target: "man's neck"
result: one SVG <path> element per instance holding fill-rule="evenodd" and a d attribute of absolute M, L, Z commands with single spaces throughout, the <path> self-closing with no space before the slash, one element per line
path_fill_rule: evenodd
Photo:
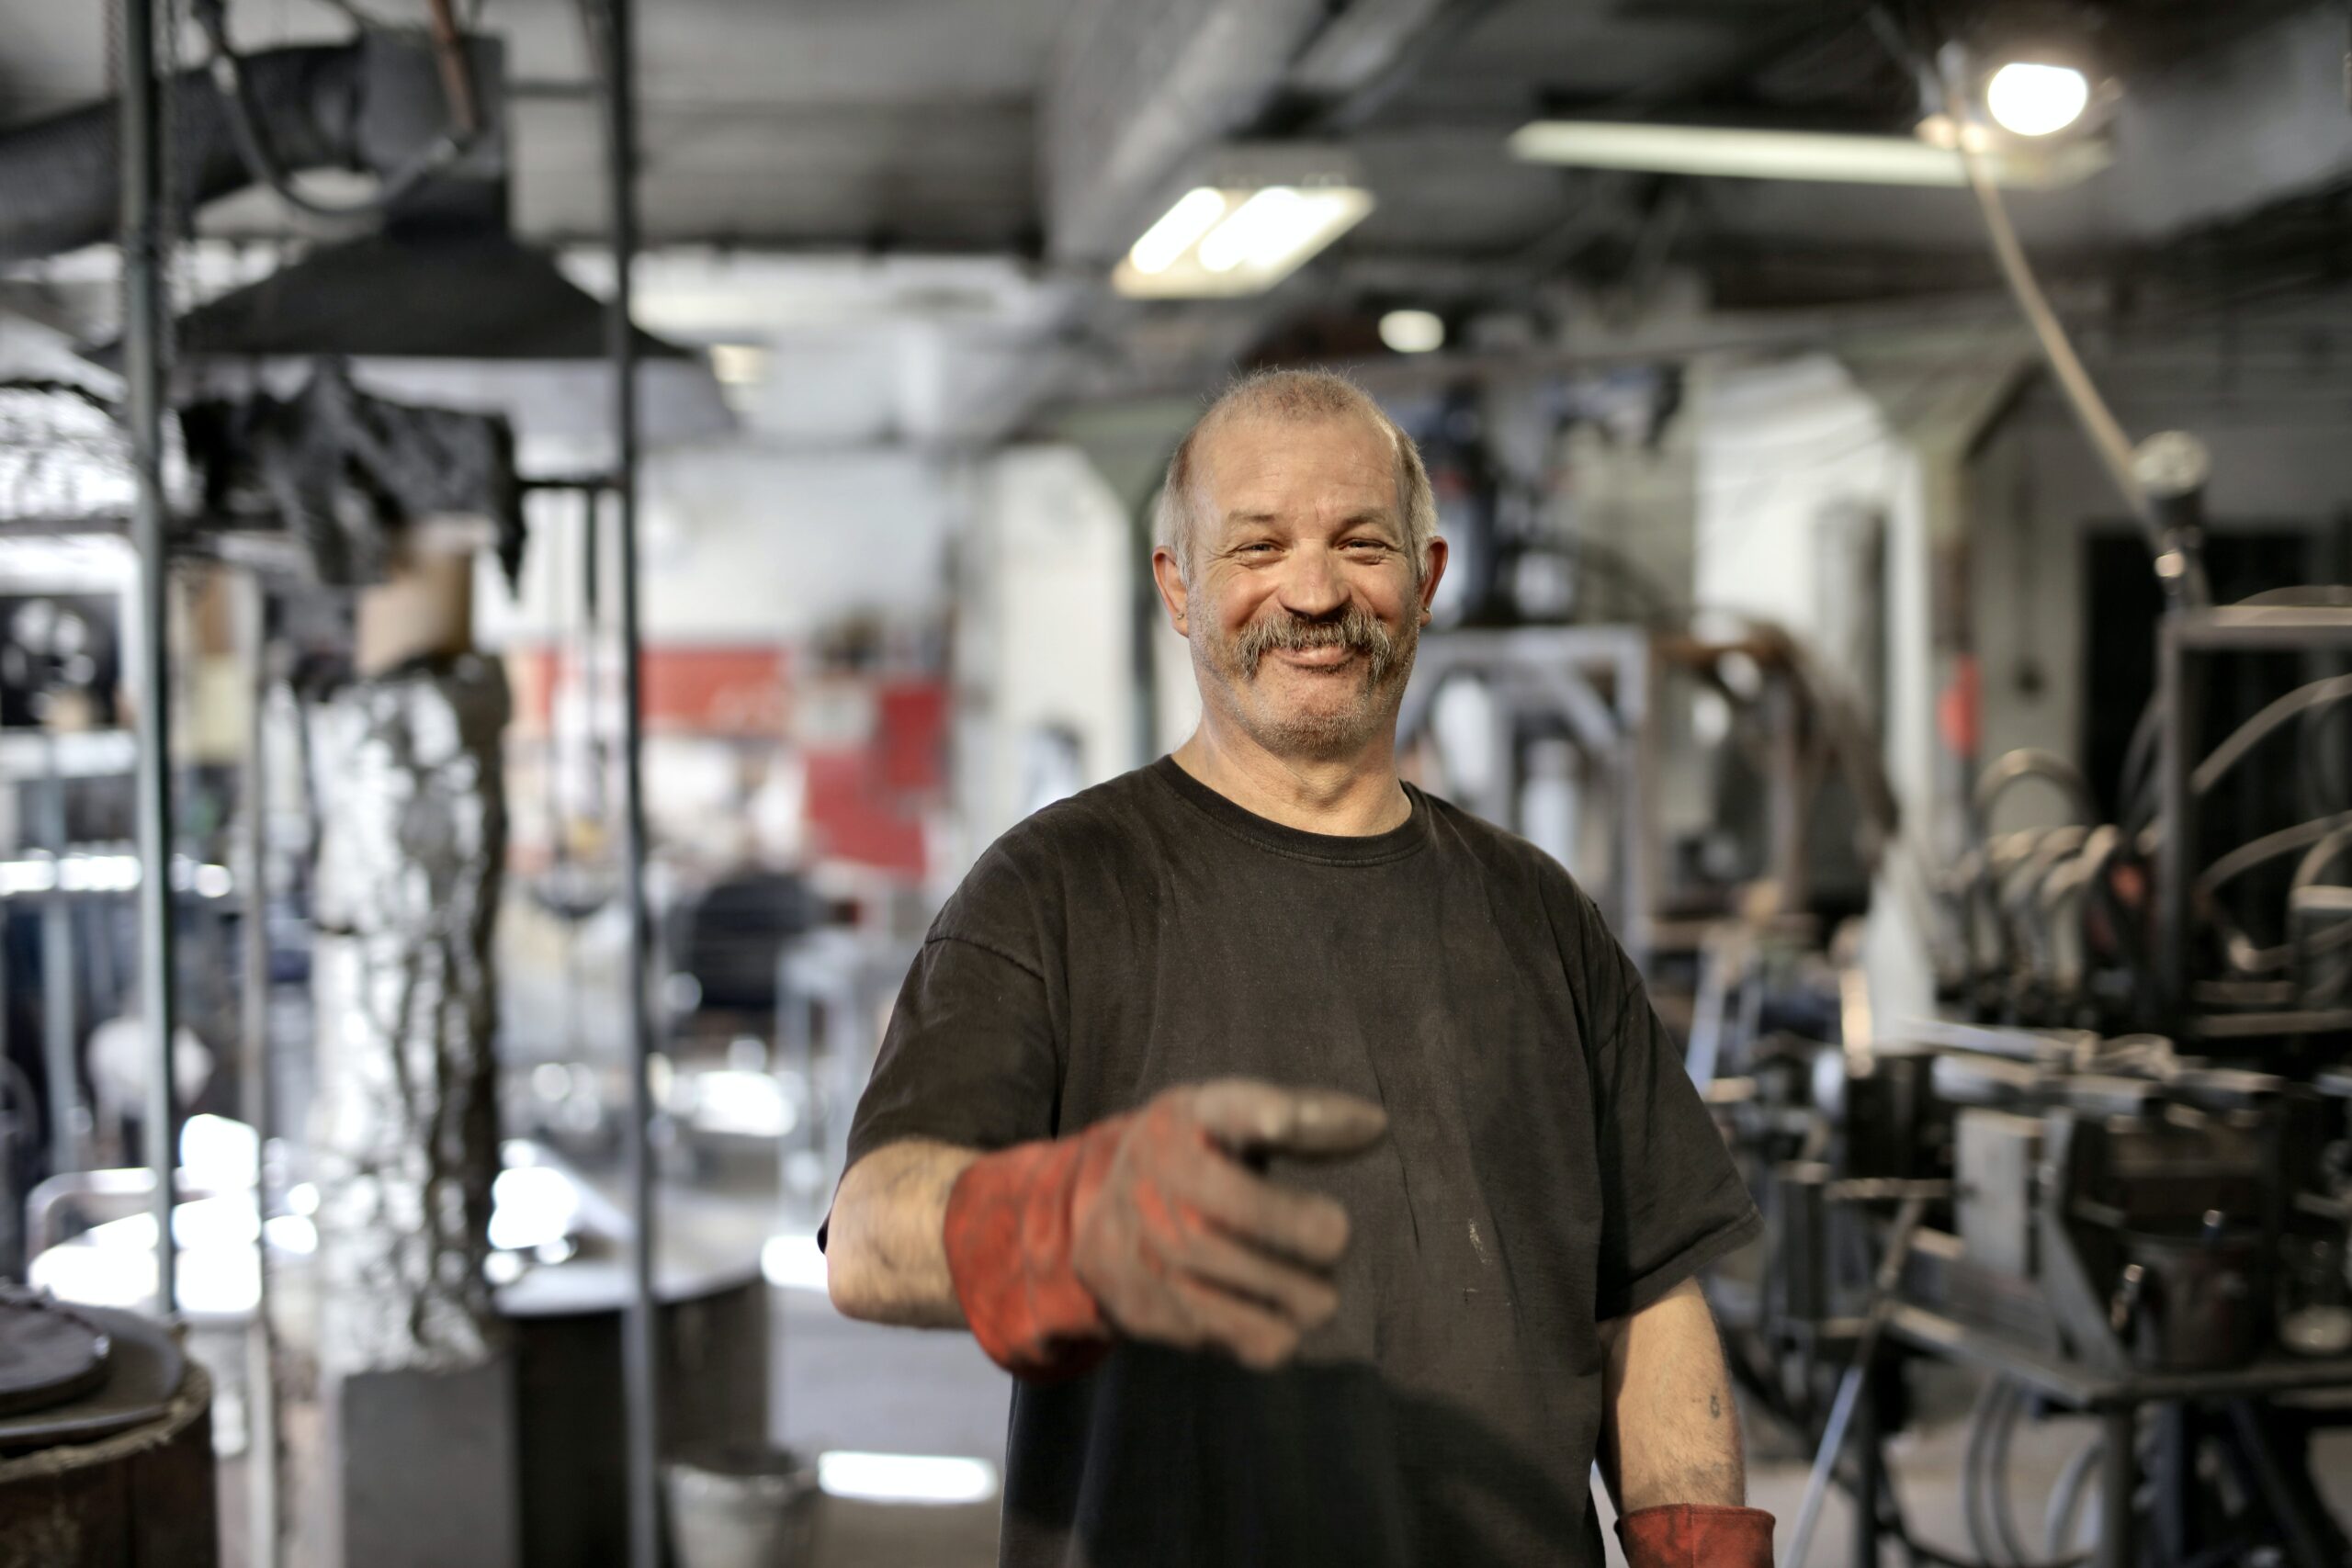
<path fill-rule="evenodd" d="M 1369 836 L 1396 829 L 1410 818 L 1411 807 L 1396 771 L 1393 735 L 1385 735 L 1362 753 L 1345 759 L 1303 759 L 1280 756 L 1243 738 L 1226 737 L 1211 716 L 1205 716 L 1190 739 L 1173 753 L 1174 760 L 1188 774 L 1247 810 L 1287 827 L 1336 836 Z"/>

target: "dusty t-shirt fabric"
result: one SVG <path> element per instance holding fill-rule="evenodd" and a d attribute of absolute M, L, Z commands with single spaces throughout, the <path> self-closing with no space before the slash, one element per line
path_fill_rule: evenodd
<path fill-rule="evenodd" d="M 1565 870 L 1530 844 L 1416 790 L 1407 824 L 1373 838 L 1313 835 L 1252 815 L 1163 760 L 1036 813 L 990 847 L 939 915 L 903 988 L 849 1139 L 850 1158 L 906 1137 L 990 1149 L 1074 1132 L 1174 1086 L 1237 1074 L 1356 1093 L 1386 1108 L 1390 1133 L 1371 1153 L 1329 1166 L 1276 1159 L 1273 1174 L 1340 1199 L 1352 1219 L 1338 1315 L 1285 1371 L 1260 1375 L 1217 1357 L 1123 1342 L 1088 1376 L 1052 1386 L 1014 1385 L 1007 1451 L 1001 1560 L 1011 1566 L 1601 1563 L 1588 1482 L 1601 1417 L 1602 1357 L 1595 1324 L 1639 1309 L 1758 1230 L 1757 1213 L 1631 964 Z"/>

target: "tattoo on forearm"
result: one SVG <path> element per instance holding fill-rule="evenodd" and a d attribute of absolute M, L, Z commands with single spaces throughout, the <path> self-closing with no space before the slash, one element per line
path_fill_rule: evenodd
<path fill-rule="evenodd" d="M 1711 1419 L 1720 1420 L 1723 1413 L 1719 1393 L 1710 1393 L 1709 1399 L 1709 1413 Z"/>

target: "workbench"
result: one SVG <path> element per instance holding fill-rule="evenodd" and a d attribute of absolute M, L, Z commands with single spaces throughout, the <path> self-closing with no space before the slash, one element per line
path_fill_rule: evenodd
<path fill-rule="evenodd" d="M 2242 1369 L 2196 1372 L 2128 1371 L 2111 1374 L 1912 1303 L 1894 1304 L 1885 1327 L 1890 1337 L 1917 1351 L 2010 1379 L 2057 1404 L 2094 1416 L 2101 1421 L 2104 1439 L 2100 1468 L 2101 1532 L 2091 1560 L 2096 1568 L 2138 1568 L 2142 1561 L 2134 1499 L 2143 1478 L 2138 1446 L 2138 1416 L 2143 1405 L 2164 1407 L 2156 1461 L 2161 1484 L 2151 1516 L 2170 1562 L 2191 1561 L 2190 1483 L 2200 1433 L 2218 1426 L 2234 1437 L 2250 1460 L 2249 1481 L 2279 1525 L 2288 1561 L 2298 1568 L 2338 1568 L 2346 1561 L 2343 1528 L 2331 1518 L 2300 1457 L 2283 1460 L 2273 1440 L 2278 1434 L 2263 1419 L 2278 1396 L 2352 1390 L 2352 1358 L 2301 1359 L 2275 1351 Z M 1857 1497 L 1876 1497 L 1884 1466 L 1874 1429 L 1857 1447 L 1862 1468 Z M 1857 1540 L 1862 1563 L 1877 1563 L 1877 1509 L 1861 1507 Z M 2352 1401 L 2339 1412 L 2324 1412 L 2314 1425 L 2352 1424 Z"/>

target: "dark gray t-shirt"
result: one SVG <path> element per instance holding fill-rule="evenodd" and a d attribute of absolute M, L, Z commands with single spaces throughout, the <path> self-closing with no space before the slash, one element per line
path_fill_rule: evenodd
<path fill-rule="evenodd" d="M 1013 1566 L 1601 1563 L 1588 1483 L 1601 1416 L 1602 1356 L 1595 1324 L 1645 1305 L 1758 1229 L 1755 1210 L 1633 968 L 1570 875 L 1532 845 L 1416 790 L 1406 825 L 1373 838 L 1311 835 L 1250 814 L 1163 760 L 1039 812 L 991 846 L 939 915 L 904 987 L 850 1137 L 850 1158 L 910 1136 L 987 1149 L 1070 1133 L 1182 1084 L 1237 1074 L 1357 1093 L 1386 1107 L 1391 1132 L 1370 1154 L 1327 1167 L 1275 1161 L 1275 1175 L 1335 1195 L 1352 1218 L 1338 1315 L 1284 1371 L 1258 1375 L 1220 1358 L 1124 1342 L 1087 1377 L 1052 1386 L 1015 1385 L 1008 1445 L 1001 1561 Z"/>

